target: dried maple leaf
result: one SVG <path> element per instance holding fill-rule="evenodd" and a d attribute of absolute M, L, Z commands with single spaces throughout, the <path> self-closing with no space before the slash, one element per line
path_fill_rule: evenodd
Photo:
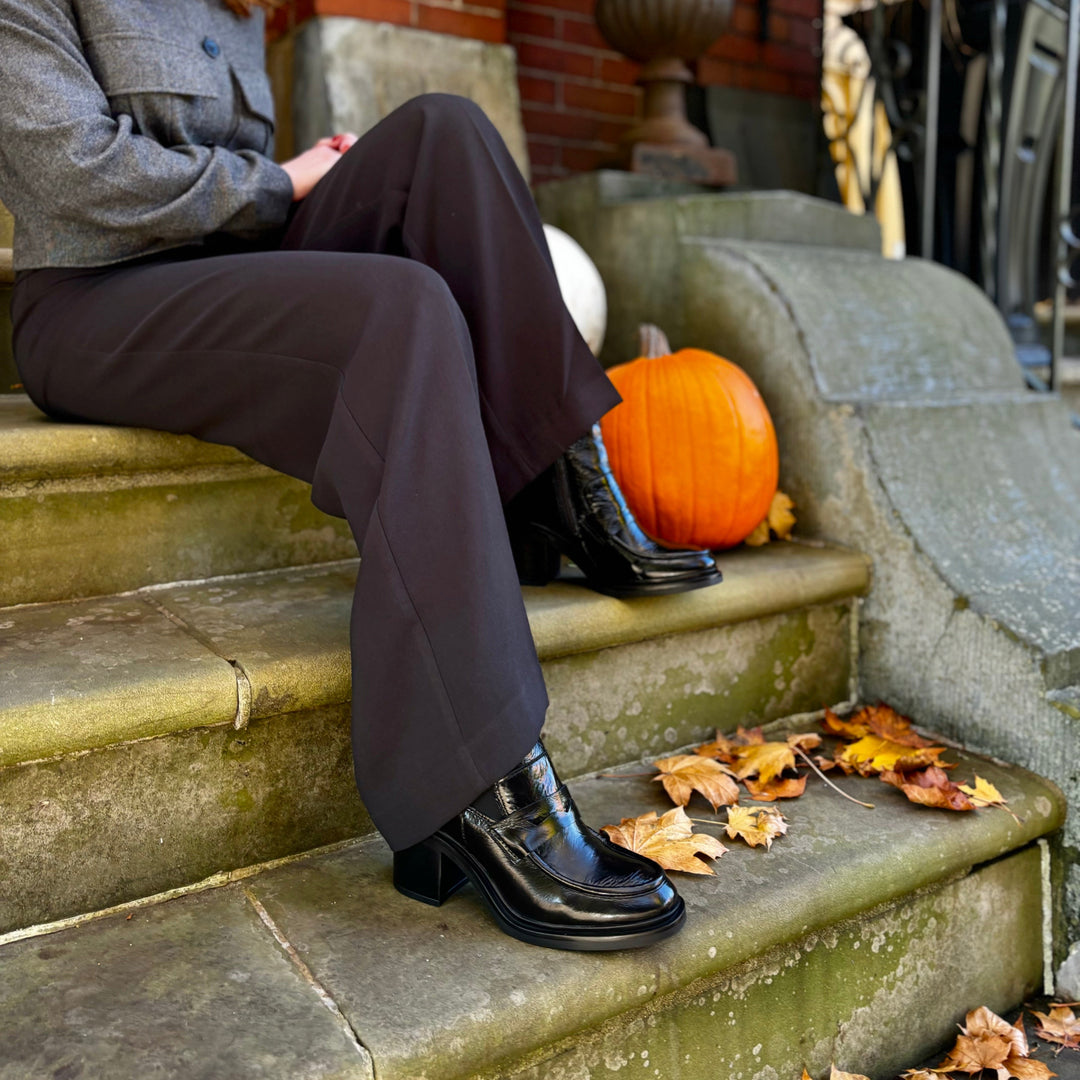
<path fill-rule="evenodd" d="M 932 1070 L 914 1069 L 910 1069 L 901 1074 L 903 1080 L 938 1080 L 938 1073 Z"/>
<path fill-rule="evenodd" d="M 744 729 L 741 725 L 737 727 L 735 735 L 735 741 L 741 745 L 758 745 L 762 744 L 766 741 L 761 726 L 756 726 L 749 729 Z"/>
<path fill-rule="evenodd" d="M 921 771 L 902 773 L 887 771 L 880 776 L 882 780 L 902 790 L 910 801 L 931 807 L 962 811 L 975 810 L 975 805 L 957 785 L 949 780 L 947 775 L 941 768 L 930 767 Z"/>
<path fill-rule="evenodd" d="M 799 777 L 789 778 L 776 778 L 765 783 L 757 782 L 749 778 L 743 781 L 751 797 L 759 801 L 771 802 L 778 799 L 795 798 L 800 796 L 804 793 L 808 777 L 804 775 Z"/>
<path fill-rule="evenodd" d="M 785 834 L 788 826 L 780 813 L 773 808 L 752 809 L 736 805 L 728 807 L 726 831 L 730 838 L 740 838 L 746 841 L 752 848 L 763 844 L 770 850 L 774 837 Z"/>
<path fill-rule="evenodd" d="M 849 767 L 864 776 L 890 771 L 905 772 L 932 766 L 942 767 L 947 765 L 939 760 L 939 755 L 945 752 L 945 748 L 931 746 L 916 748 L 901 744 L 880 736 L 870 734 L 842 748 L 836 756 L 837 763 L 844 767 Z"/>
<path fill-rule="evenodd" d="M 1015 1027 L 984 1005 L 966 1014 L 965 1024 L 962 1030 L 967 1036 L 978 1037 L 987 1034 L 996 1035 L 1006 1039 L 1010 1043 L 1011 1051 L 1021 1056 L 1026 1056 L 1030 1053 L 1025 1031 L 1020 1019 Z"/>
<path fill-rule="evenodd" d="M 770 530 L 778 539 L 789 540 L 796 519 L 793 513 L 794 504 L 790 497 L 778 490 L 773 496 L 767 515 L 744 540 L 748 546 L 761 546 L 770 541 Z"/>
<path fill-rule="evenodd" d="M 698 755 L 712 758 L 730 764 L 733 760 L 732 753 L 741 745 L 728 739 L 718 730 L 715 739 L 711 742 L 703 744 L 695 748 L 694 753 Z"/>
<path fill-rule="evenodd" d="M 977 807 L 981 808 L 995 806 L 1005 806 L 1006 802 L 996 787 L 976 774 L 974 787 L 962 784 L 958 785 L 961 791 L 970 797 L 971 802 Z"/>
<path fill-rule="evenodd" d="M 654 860 L 665 870 L 676 870 L 696 874 L 711 875 L 715 873 L 699 856 L 703 855 L 712 859 L 718 858 L 728 850 L 715 837 L 693 832 L 692 824 L 682 807 L 676 807 L 658 818 L 654 810 L 635 818 L 621 819 L 619 826 L 607 825 L 601 828 L 613 842 Z"/>
<path fill-rule="evenodd" d="M 859 720 L 865 723 L 871 733 L 876 734 L 893 742 L 912 747 L 918 748 L 931 746 L 931 742 L 913 731 L 910 719 L 901 715 L 889 705 L 867 706 L 859 713 Z"/>
<path fill-rule="evenodd" d="M 1036 1031 L 1037 1036 L 1064 1047 L 1080 1049 L 1080 1020 L 1074 1014 L 1070 1007 L 1061 1005 L 1052 1005 L 1048 1015 L 1040 1012 L 1033 1012 L 1039 1021 Z"/>
<path fill-rule="evenodd" d="M 949 1054 L 936 1071 L 956 1071 L 970 1073 L 977 1073 L 987 1068 L 1000 1069 L 1009 1057 L 1012 1049 L 1009 1040 L 993 1033 L 983 1032 L 978 1036 L 960 1035 Z"/>
<path fill-rule="evenodd" d="M 869 727 L 855 719 L 847 720 L 840 719 L 832 710 L 825 708 L 822 724 L 829 733 L 853 739 L 859 739 L 870 733 Z"/>
<path fill-rule="evenodd" d="M 968 1013 L 962 1031 L 953 1049 L 939 1067 L 930 1072 L 941 1074 L 956 1071 L 974 1074 L 986 1069 L 995 1069 L 998 1080 L 1048 1080 L 1056 1075 L 1044 1064 L 1028 1057 L 1029 1047 L 1021 1019 L 1014 1027 L 984 1006 Z M 914 1074 L 904 1074 L 910 1080 L 915 1080 Z"/>
<path fill-rule="evenodd" d="M 786 741 L 789 746 L 803 750 L 804 752 L 821 746 L 821 736 L 816 733 L 809 732 L 789 735 Z"/>
<path fill-rule="evenodd" d="M 689 801 L 693 792 L 697 791 L 707 799 L 715 811 L 720 807 L 736 803 L 739 797 L 739 790 L 728 769 L 717 761 L 693 754 L 675 756 L 655 761 L 654 765 L 661 773 L 654 779 L 662 783 L 669 797 L 679 806 L 685 806 Z"/>
<path fill-rule="evenodd" d="M 791 747 L 785 742 L 766 742 L 759 744 L 741 747 L 735 751 L 734 774 L 740 780 L 756 775 L 759 783 L 765 784 L 779 775 L 786 769 L 795 767 L 795 755 Z"/>

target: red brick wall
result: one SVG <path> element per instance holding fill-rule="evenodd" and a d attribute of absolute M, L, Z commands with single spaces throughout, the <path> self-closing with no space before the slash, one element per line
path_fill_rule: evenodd
<path fill-rule="evenodd" d="M 271 36 L 313 14 L 354 16 L 495 42 L 508 42 L 516 48 L 523 119 L 527 135 L 534 183 L 596 168 L 612 157 L 619 138 L 641 112 L 641 92 L 634 84 L 640 67 L 611 50 L 597 31 L 592 15 L 595 0 L 296 0 L 292 11 L 277 11 L 269 22 Z M 769 0 L 768 38 L 760 42 L 756 0 L 736 0 L 730 29 L 696 65 L 700 84 L 733 86 L 813 99 L 819 95 L 822 0 Z"/>
<path fill-rule="evenodd" d="M 505 0 L 374 0 L 295 0 L 291 4 L 276 10 L 268 20 L 267 35 L 270 40 L 313 15 L 351 16 L 498 43 L 507 42 Z"/>
<path fill-rule="evenodd" d="M 507 0 L 508 41 L 517 49 L 523 114 L 535 183 L 600 166 L 614 154 L 618 140 L 641 112 L 640 91 L 634 84 L 640 67 L 612 51 L 597 30 L 591 14 L 596 0 Z M 751 0 L 737 0 L 729 30 L 696 65 L 700 84 L 736 86 L 814 99 L 819 95 L 822 0 L 770 0 L 769 40 L 759 42 L 757 5 Z"/>

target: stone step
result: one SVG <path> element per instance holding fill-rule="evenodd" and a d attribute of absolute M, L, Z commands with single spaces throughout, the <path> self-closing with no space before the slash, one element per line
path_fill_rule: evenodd
<path fill-rule="evenodd" d="M 0 396 L 0 553 L 0 606 L 111 594 L 149 584 L 328 561 L 355 556 L 356 549 L 345 521 L 322 514 L 310 503 L 309 486 L 257 463 L 235 449 L 161 431 L 49 421 L 21 394 Z"/>
<path fill-rule="evenodd" d="M 12 888 L 0 889 L 0 931 L 84 912 L 190 883 L 206 876 L 361 835 L 372 828 L 353 787 L 349 731 L 348 622 L 356 563 L 349 562 L 148 588 L 120 596 L 0 609 L 0 866 Z M 780 544 L 723 555 L 724 584 L 676 596 L 628 601 L 605 598 L 569 580 L 523 591 L 551 699 L 544 738 L 568 777 L 646 754 L 661 755 L 720 726 L 766 722 L 852 698 L 857 597 L 868 585 L 868 565 L 861 556 L 841 549 Z"/>
<path fill-rule="evenodd" d="M 965 778 L 977 772 L 1002 790 L 1016 816 L 995 809 L 962 815 L 915 806 L 877 780 L 841 777 L 839 784 L 877 808 L 862 810 L 813 780 L 802 798 L 782 804 L 791 829 L 769 852 L 733 841 L 711 877 L 675 876 L 690 911 L 682 933 L 646 950 L 580 955 L 531 947 L 504 936 L 487 917 L 470 885 L 437 911 L 398 895 L 390 884 L 390 853 L 377 836 L 293 861 L 224 886 L 119 911 L 33 938 L 0 940 L 0 1077 L 107 1075 L 112 1080 L 236 1076 L 427 1080 L 599 1080 L 617 1075 L 693 1080 L 825 1076 L 830 1065 L 884 1079 L 951 1043 L 964 1012 L 981 1004 L 1003 1013 L 1043 986 L 1043 913 L 1049 906 L 1044 836 L 1063 822 L 1064 802 L 1055 786 L 1014 767 L 955 752 Z M 641 778 L 584 778 L 570 785 L 587 820 L 597 826 L 665 805 L 659 786 Z"/>

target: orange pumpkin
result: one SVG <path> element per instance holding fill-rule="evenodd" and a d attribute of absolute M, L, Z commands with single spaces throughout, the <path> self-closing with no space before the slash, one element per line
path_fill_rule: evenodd
<path fill-rule="evenodd" d="M 607 371 L 624 401 L 601 419 L 601 429 L 614 474 L 642 528 L 657 540 L 675 546 L 716 549 L 734 546 L 744 540 L 767 515 L 778 481 L 778 445 L 770 415 L 754 383 L 739 366 L 710 352 L 688 348 L 672 353 L 662 334 L 655 327 L 642 327 L 643 356 Z"/>

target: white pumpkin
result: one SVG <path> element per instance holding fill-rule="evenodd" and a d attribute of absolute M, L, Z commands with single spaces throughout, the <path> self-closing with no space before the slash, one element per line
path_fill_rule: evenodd
<path fill-rule="evenodd" d="M 583 248 L 569 235 L 556 227 L 545 224 L 544 229 L 563 299 L 579 331 L 595 355 L 600 353 L 606 331 L 607 307 L 605 288 L 598 270 Z"/>

